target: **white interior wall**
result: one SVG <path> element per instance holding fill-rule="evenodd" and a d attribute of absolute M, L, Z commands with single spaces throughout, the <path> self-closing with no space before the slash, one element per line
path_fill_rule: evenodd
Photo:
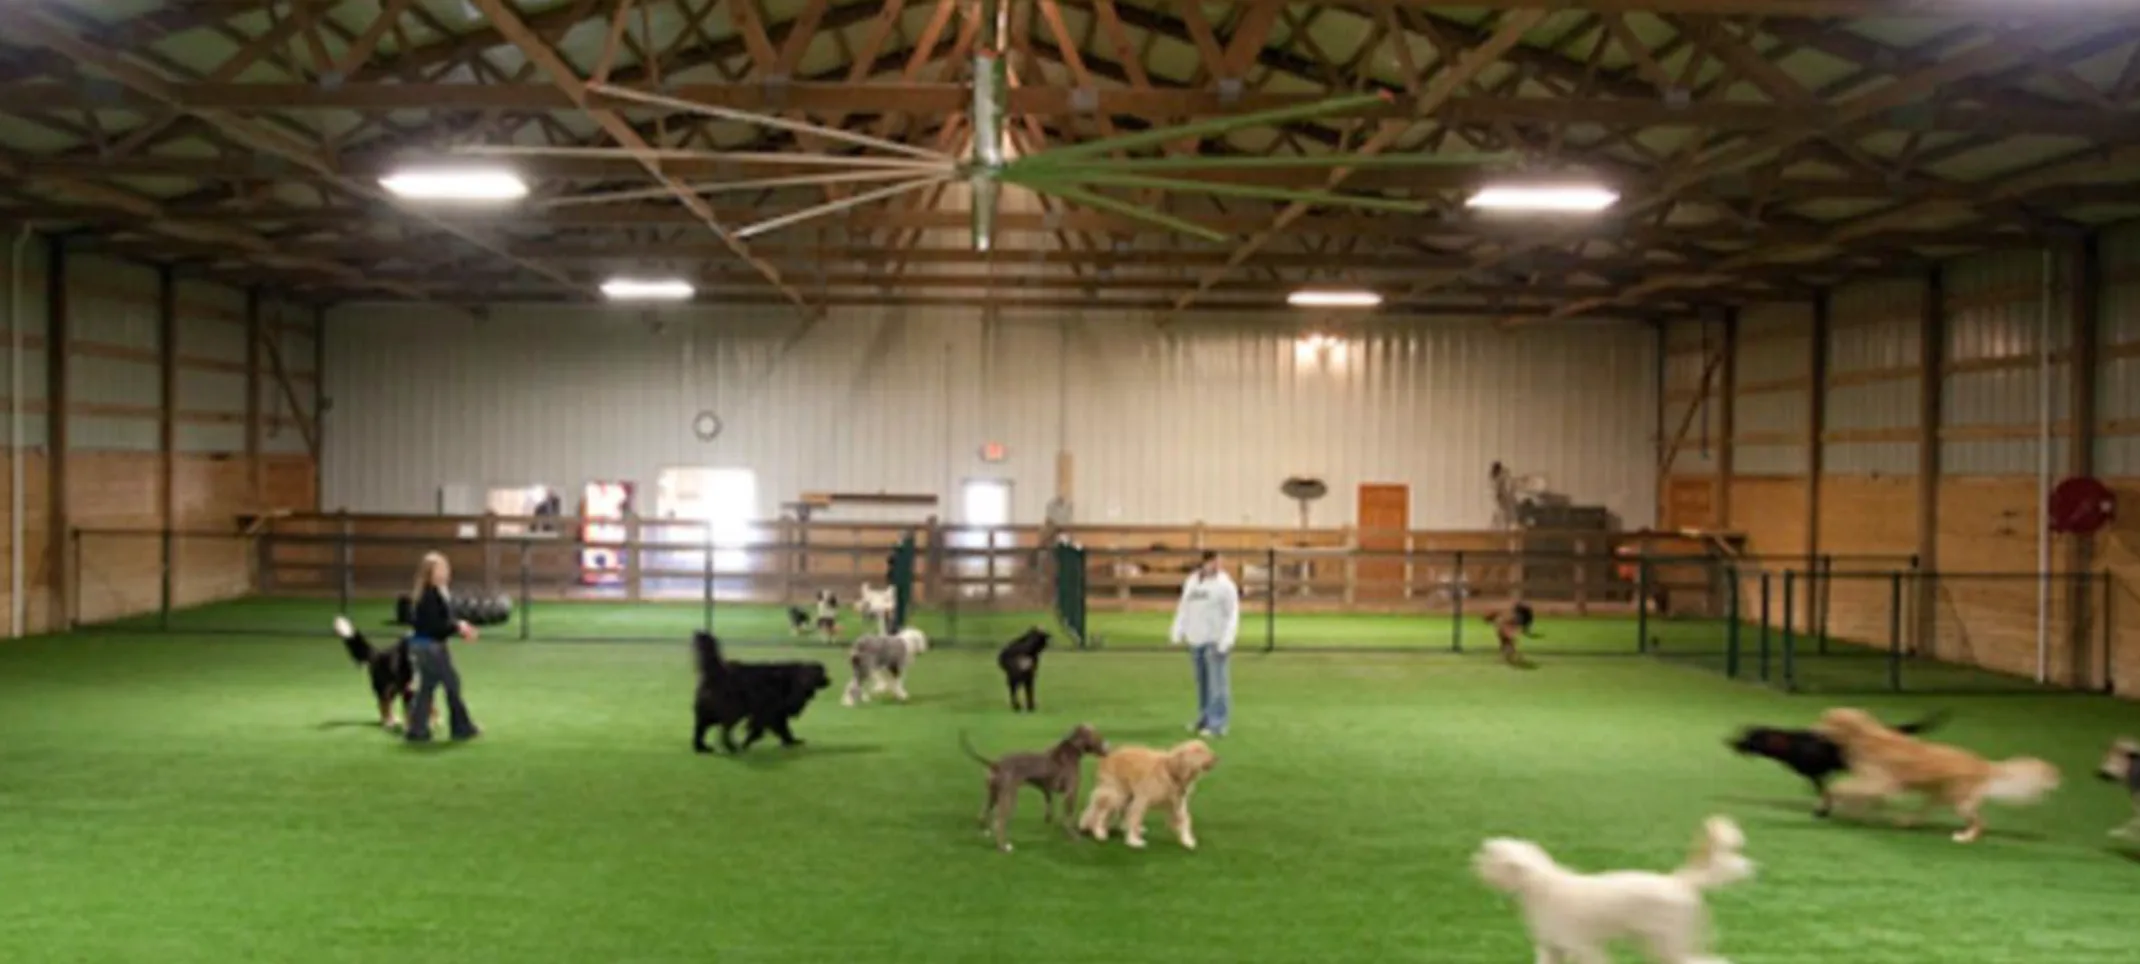
<path fill-rule="evenodd" d="M 573 494 L 588 479 L 634 480 L 649 501 L 661 469 L 676 466 L 746 467 L 756 471 L 762 519 L 804 491 L 935 493 L 953 520 L 959 481 L 973 476 L 1011 479 L 1015 523 L 1038 523 L 1054 493 L 1056 451 L 1073 453 L 1075 520 L 1095 524 L 1293 524 L 1297 510 L 1277 489 L 1289 474 L 1321 475 L 1333 492 L 1312 519 L 1319 526 L 1351 522 L 1357 483 L 1408 482 L 1415 528 L 1485 527 L 1491 514 L 1486 468 L 1497 458 L 1640 526 L 1654 515 L 1655 333 L 1639 325 L 1587 323 L 1504 330 L 1470 322 L 1360 330 L 1327 359 L 1299 355 L 1297 318 L 1222 323 L 1191 316 L 1163 335 L 1144 317 L 1007 311 L 991 322 L 978 310 L 839 310 L 812 326 L 774 309 L 625 310 L 611 307 L 495 306 L 482 321 L 445 307 L 352 304 L 328 315 L 323 506 L 354 511 L 432 512 L 439 485 L 553 484 Z M 713 443 L 695 439 L 691 421 L 700 410 L 716 412 L 726 427 Z M 977 453 L 988 440 L 1007 446 L 1007 460 L 986 465 Z"/>

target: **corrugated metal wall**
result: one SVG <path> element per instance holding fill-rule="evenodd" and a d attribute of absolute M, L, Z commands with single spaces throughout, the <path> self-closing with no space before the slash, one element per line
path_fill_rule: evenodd
<path fill-rule="evenodd" d="M 1804 435 L 1808 421 L 1811 305 L 1807 303 L 1776 303 L 1751 306 L 1742 311 L 1737 349 L 1737 396 L 1734 414 L 1735 430 L 1734 473 L 1751 476 L 1803 474 L 1808 464 Z"/>
<path fill-rule="evenodd" d="M 1953 431 L 1942 437 L 1942 473 L 1949 475 L 2033 475 L 2037 470 L 2039 446 L 2035 436 L 2040 417 L 2040 370 L 2034 358 L 2045 340 L 2044 258 L 2042 252 L 2010 251 L 1959 259 L 1947 268 L 1947 363 L 1943 415 L 1946 426 L 1996 426 L 2014 431 L 1979 436 Z M 2067 363 L 2056 354 L 2068 346 L 2070 327 L 2062 298 L 2052 297 L 2048 339 L 2053 353 L 2049 385 L 2054 423 L 2066 419 L 2070 413 Z M 2065 440 L 2053 439 L 2051 456 L 2054 474 L 2065 466 Z"/>
<path fill-rule="evenodd" d="M 153 267 L 101 257 L 77 256 L 68 258 L 70 336 L 76 343 L 68 374 L 72 402 L 68 418 L 68 443 L 78 451 L 157 451 L 157 424 L 152 413 L 160 406 L 161 374 L 158 362 L 157 273 Z M 134 414 L 144 408 L 152 414 L 148 419 Z"/>
<path fill-rule="evenodd" d="M 442 483 L 476 487 L 543 483 L 573 490 L 589 479 L 631 479 L 649 491 L 664 467 L 729 466 L 755 470 L 763 517 L 803 491 L 919 492 L 949 498 L 965 477 L 1006 477 L 1014 483 L 1014 522 L 1038 522 L 1054 492 L 1056 449 L 1073 453 L 1076 519 L 1091 523 L 1291 524 L 1297 510 L 1277 489 L 1288 474 L 1320 475 L 1333 491 L 1313 520 L 1327 525 L 1351 521 L 1356 483 L 1410 483 L 1414 527 L 1480 527 L 1492 516 L 1486 467 L 1497 458 L 1587 503 L 1603 503 L 1637 526 L 1654 515 L 1655 333 L 1635 325 L 1554 326 L 1510 331 L 1460 324 L 1360 332 L 1323 354 L 1303 354 L 1290 328 L 1191 321 L 1162 337 L 1145 318 L 1026 313 L 842 311 L 804 331 L 786 313 L 663 313 L 657 326 L 634 311 L 500 305 L 482 322 L 444 309 L 356 304 L 329 315 L 324 505 L 360 511 L 430 511 Z M 712 444 L 694 439 L 691 420 L 701 410 L 718 413 L 726 428 Z M 1010 457 L 998 466 L 979 462 L 978 447 L 989 440 L 1006 444 Z"/>
<path fill-rule="evenodd" d="M 2104 425 L 2140 426 L 2140 225 L 2131 225 L 2104 233 L 2099 250 L 2104 280 L 2099 317 L 2101 342 L 2098 392 L 2099 418 Z M 2105 433 L 2099 437 L 2096 455 L 2100 474 L 2113 477 L 2140 477 L 2140 435 Z"/>
<path fill-rule="evenodd" d="M 177 350 L 184 365 L 178 370 L 177 404 L 180 411 L 198 414 L 198 420 L 184 420 L 174 427 L 176 448 L 183 452 L 243 452 L 245 444 L 245 367 L 247 359 L 244 326 L 245 296 L 231 287 L 181 280 L 178 289 L 179 328 Z"/>
<path fill-rule="evenodd" d="M 1666 400 L 1656 442 L 1659 458 L 1683 425 L 1687 428 L 1673 457 L 1670 471 L 1674 475 L 1712 475 L 1717 469 L 1716 453 L 1721 431 L 1718 404 L 1724 379 L 1721 371 L 1712 373 L 1705 392 L 1702 377 L 1710 355 L 1721 342 L 1721 325 L 1685 321 L 1665 327 L 1664 389 Z"/>
<path fill-rule="evenodd" d="M 7 241 L 9 259 L 6 270 L 0 270 L 0 294 L 6 294 L 5 310 L 21 312 L 12 323 L 18 327 L 25 346 L 19 366 L 20 387 L 10 384 L 5 396 L 0 396 L 0 438 L 11 429 L 12 420 L 7 417 L 5 397 L 19 395 L 22 399 L 21 439 L 9 447 L 43 447 L 48 436 L 41 407 L 46 397 L 46 356 L 41 344 L 48 312 L 43 283 L 47 261 L 43 238 L 33 238 L 20 250 L 23 282 L 19 299 L 12 292 L 15 236 L 10 232 Z M 5 328 L 0 326 L 0 380 L 10 379 L 19 368 L 8 359 L 11 348 Z"/>
<path fill-rule="evenodd" d="M 1824 472 L 1839 475 L 1912 475 L 1916 473 L 1918 453 L 1920 330 L 1923 320 L 1924 283 L 1912 280 L 1887 280 L 1843 286 L 1831 295 L 1825 421 Z"/>

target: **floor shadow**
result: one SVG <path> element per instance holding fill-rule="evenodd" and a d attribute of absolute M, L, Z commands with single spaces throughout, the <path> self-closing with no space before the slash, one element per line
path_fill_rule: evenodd
<path fill-rule="evenodd" d="M 316 725 L 315 729 L 322 731 L 342 729 L 355 729 L 359 728 L 380 731 L 385 731 L 377 719 L 364 720 L 342 719 L 324 721 Z"/>
<path fill-rule="evenodd" d="M 715 757 L 758 768 L 771 768 L 805 763 L 810 760 L 833 759 L 852 756 L 877 754 L 885 751 L 881 745 L 807 743 L 798 747 L 782 747 L 777 744 L 761 744 L 736 754 L 716 753 Z"/>
<path fill-rule="evenodd" d="M 1816 801 L 1810 797 L 1794 799 L 1719 796 L 1714 798 L 1719 802 L 1737 805 L 1756 807 L 1768 810 L 1812 816 Z"/>

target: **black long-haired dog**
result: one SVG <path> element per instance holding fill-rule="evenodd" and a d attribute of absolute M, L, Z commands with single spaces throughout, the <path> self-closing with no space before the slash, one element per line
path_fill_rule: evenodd
<path fill-rule="evenodd" d="M 1830 777 L 1849 768 L 1841 749 L 1834 741 L 1812 730 L 1754 726 L 1745 728 L 1735 740 L 1726 741 L 1726 745 L 1740 754 L 1766 757 L 1777 761 L 1810 781 L 1821 800 L 1814 814 L 1823 818 L 1831 814 L 1833 802 L 1826 785 Z M 1917 736 L 1943 725 L 1950 715 L 1941 710 L 1915 722 L 1895 727 L 1897 731 Z"/>
<path fill-rule="evenodd" d="M 694 704 L 695 720 L 692 746 L 699 753 L 712 752 L 705 739 L 708 730 L 719 727 L 721 746 L 732 754 L 748 748 L 770 730 L 786 746 L 798 746 L 805 742 L 793 735 L 788 723 L 801 715 L 817 692 L 829 686 L 830 678 L 824 664 L 815 661 L 797 662 L 745 663 L 724 660 L 715 636 L 703 631 L 694 633 L 693 644 L 698 663 L 698 683 Z M 740 748 L 732 737 L 735 725 L 748 721 L 748 733 Z"/>
<path fill-rule="evenodd" d="M 383 649 L 373 647 L 362 633 L 346 617 L 336 616 L 333 624 L 335 633 L 343 642 L 352 661 L 367 668 L 371 688 L 379 711 L 381 727 L 398 730 L 403 724 L 400 716 L 406 715 L 416 687 L 416 669 L 409 653 L 409 645 L 406 637 Z M 433 716 L 437 715 L 438 706 L 433 706 Z M 401 712 L 396 714 L 397 701 Z"/>
<path fill-rule="evenodd" d="M 998 656 L 998 664 L 1004 674 L 1013 712 L 1020 711 L 1019 692 L 1024 691 L 1024 710 L 1028 712 L 1036 711 L 1034 688 L 1042 654 L 1050 640 L 1049 634 L 1037 628 L 1030 628 L 1026 632 L 1003 647 Z"/>

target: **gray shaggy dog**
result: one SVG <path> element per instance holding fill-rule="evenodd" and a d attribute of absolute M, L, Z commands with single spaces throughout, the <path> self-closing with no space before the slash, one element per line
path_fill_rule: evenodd
<path fill-rule="evenodd" d="M 843 705 L 852 706 L 859 702 L 868 702 L 871 693 L 883 692 L 888 688 L 895 698 L 903 702 L 909 698 L 903 682 L 907 671 L 917 656 L 928 649 L 926 635 L 919 630 L 910 627 L 893 634 L 870 634 L 860 637 L 852 646 L 849 658 L 854 675 L 843 696 Z"/>

